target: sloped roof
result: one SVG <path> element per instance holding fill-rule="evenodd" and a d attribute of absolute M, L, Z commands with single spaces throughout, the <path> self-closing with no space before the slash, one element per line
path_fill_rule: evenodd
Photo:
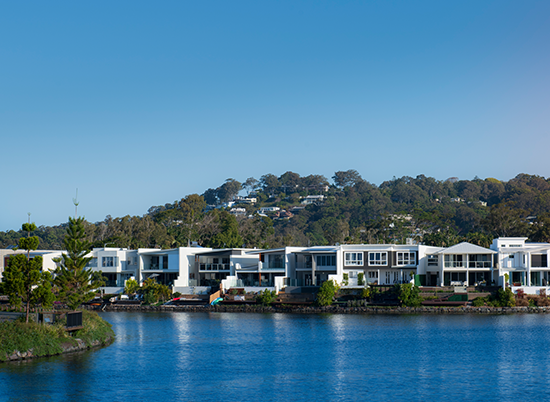
<path fill-rule="evenodd" d="M 442 254 L 440 255 L 449 254 L 496 254 L 497 252 L 486 248 L 471 244 L 467 242 L 464 242 L 442 250 L 433 254 Z"/>

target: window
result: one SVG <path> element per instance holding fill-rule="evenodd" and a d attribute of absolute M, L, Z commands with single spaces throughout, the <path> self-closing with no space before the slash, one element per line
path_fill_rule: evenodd
<path fill-rule="evenodd" d="M 102 260 L 102 266 L 105 267 L 114 267 L 114 257 L 103 257 Z"/>
<path fill-rule="evenodd" d="M 317 256 L 316 262 L 317 260 L 317 266 L 336 266 L 336 256 L 334 255 L 329 255 L 325 256 Z"/>
<path fill-rule="evenodd" d="M 490 255 L 486 254 L 476 254 L 474 255 L 469 255 L 469 267 L 472 268 L 490 268 L 491 266 L 491 259 Z M 513 254 L 512 257 L 513 259 Z"/>
<path fill-rule="evenodd" d="M 350 253 L 345 253 L 345 264 L 343 265 L 350 266 L 362 266 L 363 264 L 363 253 L 361 252 L 348 252 Z"/>
<path fill-rule="evenodd" d="M 368 271 L 368 278 L 371 279 L 377 279 L 378 277 L 378 272 L 376 271 Z"/>
<path fill-rule="evenodd" d="M 369 265 L 387 265 L 387 252 L 370 252 L 369 255 Z"/>
<path fill-rule="evenodd" d="M 414 252 L 397 252 L 397 265 L 415 265 L 416 263 L 416 253 Z"/>
<path fill-rule="evenodd" d="M 463 260 L 463 255 L 445 255 L 445 267 L 447 268 L 451 268 L 464 267 Z"/>
<path fill-rule="evenodd" d="M 533 254 L 531 257 L 531 266 L 534 267 L 548 267 L 548 259 L 546 254 L 541 254 L 537 255 Z"/>
<path fill-rule="evenodd" d="M 440 264 L 438 263 L 439 259 L 437 255 L 429 255 L 427 256 L 428 260 L 428 266 L 436 266 L 436 267 Z"/>
<path fill-rule="evenodd" d="M 281 254 L 275 254 L 269 256 L 269 268 L 273 269 L 278 268 L 284 268 L 284 256 Z"/>

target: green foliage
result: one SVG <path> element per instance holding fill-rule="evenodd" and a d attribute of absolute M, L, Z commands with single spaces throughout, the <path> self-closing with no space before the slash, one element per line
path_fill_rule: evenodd
<path fill-rule="evenodd" d="M 364 284 L 364 274 L 363 272 L 359 272 L 357 278 L 358 287 L 359 286 L 363 286 Z"/>
<path fill-rule="evenodd" d="M 271 291 L 267 289 L 263 289 L 265 290 L 259 294 L 256 298 L 256 302 L 261 304 L 265 306 L 269 306 L 275 299 L 277 295 L 275 291 Z"/>
<path fill-rule="evenodd" d="M 141 291 L 144 296 L 144 304 L 154 304 L 160 301 L 164 302 L 172 297 L 171 290 L 167 285 L 165 285 L 156 282 L 154 278 L 148 278 L 143 284 Z"/>
<path fill-rule="evenodd" d="M 99 317 L 95 312 L 83 311 L 83 329 L 76 332 L 75 337 L 72 337 L 65 331 L 65 322 L 61 321 L 52 325 L 47 325 L 30 322 L 26 324 L 19 321 L 5 322 L 0 322 L 0 361 L 6 361 L 8 356 L 12 354 L 16 351 L 25 352 L 31 349 L 33 356 L 46 356 L 58 354 L 62 352 L 62 344 L 76 344 L 75 338 L 83 339 L 89 347 L 94 341 L 98 341 L 103 345 L 114 339 L 115 335 L 112 330 L 111 325 Z"/>
<path fill-rule="evenodd" d="M 75 310 L 83 303 L 87 302 L 95 296 L 95 290 L 99 288 L 102 284 L 101 275 L 94 274 L 94 272 L 86 267 L 91 258 L 85 256 L 89 251 L 90 244 L 85 239 L 84 219 L 80 217 L 75 219 L 70 218 L 64 243 L 67 254 L 62 254 L 60 264 L 56 272 L 55 283 L 59 289 L 59 299 L 67 304 L 68 307 Z"/>
<path fill-rule="evenodd" d="M 8 260 L 8 264 L 3 273 L 3 278 L 2 291 L 9 296 L 9 301 L 12 306 L 20 306 L 23 302 L 25 305 L 26 321 L 28 324 L 30 308 L 37 306 L 51 307 L 55 299 L 52 289 L 52 278 L 50 272 L 42 272 L 43 259 L 40 255 L 30 259 L 30 251 L 37 249 L 39 242 L 38 236 L 30 236 L 31 231 L 36 230 L 36 225 L 33 223 L 25 223 L 22 227 L 27 233 L 27 237 L 19 238 L 19 248 L 27 250 L 26 254 L 18 254 L 11 256 Z"/>
<path fill-rule="evenodd" d="M 487 299 L 484 297 L 478 297 L 474 299 L 473 298 L 472 305 L 475 307 L 483 307 L 487 303 Z"/>
<path fill-rule="evenodd" d="M 395 285 L 395 291 L 401 303 L 401 305 L 409 307 L 417 307 L 421 305 L 422 299 L 420 296 L 420 291 L 418 287 L 408 283 L 406 284 Z"/>
<path fill-rule="evenodd" d="M 343 276 L 343 280 L 342 284 L 345 286 L 347 286 L 349 282 L 349 275 L 346 273 L 344 273 Z"/>
<path fill-rule="evenodd" d="M 124 293 L 128 295 L 132 296 L 136 294 L 139 288 L 139 286 L 138 282 L 134 279 L 128 279 L 125 284 Z"/>
<path fill-rule="evenodd" d="M 504 289 L 500 288 L 492 299 L 491 301 L 493 306 L 498 307 L 513 307 L 516 305 L 515 298 L 514 294 L 510 288 Z"/>
<path fill-rule="evenodd" d="M 332 280 L 326 280 L 321 286 L 317 294 L 317 305 L 322 306 L 328 306 L 332 304 L 335 296 L 339 289 L 338 285 Z"/>
<path fill-rule="evenodd" d="M 204 213 L 205 206 L 231 197 L 239 187 L 239 182 L 230 178 L 216 189 L 207 189 L 203 196 L 192 194 L 179 201 L 151 207 L 144 216 L 107 217 L 104 221 L 93 224 L 84 222 L 88 241 L 95 247 L 101 247 L 106 243 L 127 248 L 154 247 L 168 248 L 186 246 L 192 240 L 203 246 L 235 244 L 239 248 L 243 243 L 250 247 L 268 247 L 322 245 L 341 243 L 401 243 L 409 236 L 427 245 L 448 246 L 464 241 L 486 247 L 494 235 L 529 236 L 532 241 L 550 241 L 550 219 L 547 215 L 550 208 L 550 181 L 544 177 L 522 174 L 505 183 L 492 178 L 454 181 L 440 181 L 425 176 L 393 178 L 377 186 L 363 180 L 355 170 L 336 172 L 333 177 L 334 185 L 325 192 L 326 178 L 319 175 L 301 176 L 293 172 L 286 172 L 279 177 L 267 173 L 259 182 L 252 177 L 244 183 L 247 190 L 255 190 L 258 204 L 247 207 L 247 214 L 253 215 L 261 206 L 283 206 L 288 209 L 301 204 L 299 197 L 320 193 L 326 196 L 324 201 L 297 211 L 290 220 L 260 221 L 251 222 L 247 217 L 236 217 L 236 225 L 224 225 L 217 212 Z M 43 249 L 63 249 L 64 227 L 38 227 L 35 232 Z M 0 232 L 0 249 L 15 244 L 23 232 Z M 537 216 L 532 225 L 526 225 L 527 215 Z"/>

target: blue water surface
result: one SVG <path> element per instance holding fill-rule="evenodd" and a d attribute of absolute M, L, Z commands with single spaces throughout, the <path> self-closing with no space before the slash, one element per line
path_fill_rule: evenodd
<path fill-rule="evenodd" d="M 307 315 L 285 314 L 209 313 L 118 313 L 101 313 L 112 324 L 117 336 L 116 342 L 109 347 L 87 352 L 19 363 L 0 364 L 0 401 L 252 401 L 494 401 L 513 400 L 524 401 L 545 400 L 550 397 L 550 315 L 456 315 L 442 316 L 406 315 Z"/>

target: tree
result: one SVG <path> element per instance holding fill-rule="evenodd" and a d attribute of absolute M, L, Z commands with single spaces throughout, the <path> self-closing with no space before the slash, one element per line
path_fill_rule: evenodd
<path fill-rule="evenodd" d="M 279 187 L 279 183 L 278 179 L 275 175 L 271 174 L 267 174 L 260 177 L 260 184 L 264 193 L 268 195 L 269 195 L 275 192 Z"/>
<path fill-rule="evenodd" d="M 55 282 L 59 289 L 59 296 L 61 300 L 66 303 L 68 307 L 74 310 L 83 303 L 87 302 L 95 296 L 95 290 L 101 286 L 101 282 L 91 269 L 85 269 L 92 257 L 85 257 L 89 250 L 89 243 L 85 241 L 84 222 L 84 218 L 79 217 L 75 219 L 69 217 L 69 224 L 67 228 L 64 244 L 67 254 L 63 253 L 60 261 L 60 265 L 56 271 L 56 275 Z"/>
<path fill-rule="evenodd" d="M 247 179 L 246 180 L 243 184 L 243 188 L 247 189 L 247 193 L 249 194 L 257 188 L 259 182 L 253 177 L 251 177 Z"/>
<path fill-rule="evenodd" d="M 138 282 L 134 279 L 128 279 L 125 284 L 124 293 L 130 296 L 132 296 L 136 294 L 139 288 L 139 286 Z"/>
<path fill-rule="evenodd" d="M 317 294 L 317 304 L 320 306 L 327 306 L 331 305 L 336 294 L 339 288 L 333 280 L 326 280 L 321 286 Z"/>
<path fill-rule="evenodd" d="M 395 291 L 401 303 L 401 305 L 409 307 L 417 307 L 421 305 L 422 300 L 420 296 L 420 291 L 418 287 L 414 286 L 410 283 L 405 284 L 395 285 Z"/>
<path fill-rule="evenodd" d="M 517 208 L 512 204 L 501 203 L 491 207 L 488 215 L 482 222 L 485 228 L 485 230 L 496 237 L 506 237 L 523 236 L 527 235 L 529 230 L 528 225 L 524 218 L 528 214 L 524 211 Z"/>
<path fill-rule="evenodd" d="M 530 235 L 529 237 L 531 241 L 538 242 L 550 242 L 550 214 L 541 214 L 536 220 L 532 226 L 530 230 Z"/>
<path fill-rule="evenodd" d="M 217 248 L 232 248 L 241 247 L 243 244 L 243 240 L 239 233 L 239 227 L 235 216 L 226 211 L 219 211 L 219 222 L 220 232 L 214 235 L 211 241 L 210 247 Z"/>
<path fill-rule="evenodd" d="M 218 199 L 223 202 L 231 201 L 239 192 L 242 188 L 241 183 L 229 177 L 224 184 L 217 190 Z"/>
<path fill-rule="evenodd" d="M 35 223 L 24 223 L 21 228 L 27 233 L 27 237 L 19 238 L 19 248 L 27 251 L 26 255 L 24 254 L 17 254 L 9 258 L 7 266 L 3 274 L 3 279 L 2 288 L 3 292 L 9 296 L 10 305 L 15 306 L 20 306 L 22 301 L 25 305 L 26 321 L 28 324 L 29 318 L 30 307 L 40 305 L 44 307 L 51 307 L 55 298 L 52 289 L 51 283 L 52 279 L 49 272 L 42 272 L 43 257 L 37 256 L 30 258 L 30 251 L 37 249 L 39 244 L 39 237 L 29 235 L 37 229 Z"/>
<path fill-rule="evenodd" d="M 354 185 L 362 180 L 361 175 L 355 170 L 351 169 L 346 171 L 341 171 L 335 172 L 335 174 L 332 178 L 334 183 L 337 187 L 342 188 Z"/>

